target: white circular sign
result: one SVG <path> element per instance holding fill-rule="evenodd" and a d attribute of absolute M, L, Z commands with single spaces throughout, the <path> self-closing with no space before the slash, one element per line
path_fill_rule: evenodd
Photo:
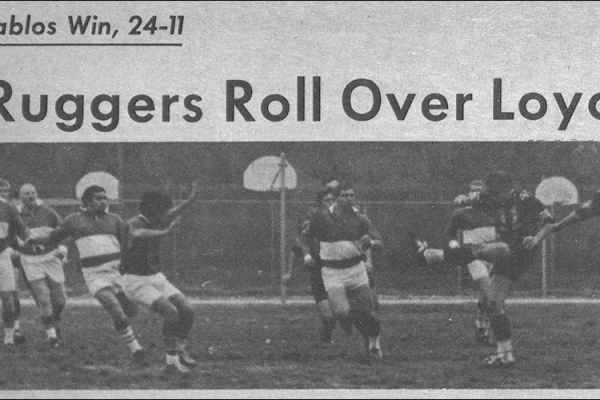
<path fill-rule="evenodd" d="M 107 172 L 101 171 L 95 171 L 87 174 L 80 179 L 76 186 L 76 196 L 79 200 L 84 192 L 89 186 L 97 185 L 104 188 L 107 196 L 109 200 L 119 200 L 119 182 L 117 178 Z"/>
<path fill-rule="evenodd" d="M 537 186 L 535 193 L 535 197 L 541 201 L 545 205 L 549 206 L 557 203 L 563 205 L 570 205 L 579 203 L 578 191 L 574 184 L 564 177 L 555 176 L 555 177 L 546 178 Z"/>

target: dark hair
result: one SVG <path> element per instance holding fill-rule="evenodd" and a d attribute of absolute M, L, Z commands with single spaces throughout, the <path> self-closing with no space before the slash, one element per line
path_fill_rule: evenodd
<path fill-rule="evenodd" d="M 486 179 L 485 182 L 486 189 L 489 191 L 495 191 L 504 186 L 513 185 L 513 181 L 511 176 L 508 172 L 502 171 L 494 171 L 489 174 Z"/>
<path fill-rule="evenodd" d="M 330 187 L 320 189 L 315 198 L 316 203 L 321 203 L 322 201 L 327 195 L 332 194 L 336 197 L 340 196 L 339 195 L 339 189 Z"/>
<path fill-rule="evenodd" d="M 92 199 L 95 194 L 101 192 L 105 192 L 105 189 L 102 187 L 97 185 L 93 185 L 87 188 L 86 188 L 81 197 L 81 200 L 83 204 L 87 206 L 87 205 Z"/>
<path fill-rule="evenodd" d="M 139 209 L 141 214 L 147 217 L 153 217 L 157 215 L 161 214 L 167 211 L 173 207 L 173 202 L 169 195 L 161 191 L 150 191 L 143 194 L 140 203 Z"/>

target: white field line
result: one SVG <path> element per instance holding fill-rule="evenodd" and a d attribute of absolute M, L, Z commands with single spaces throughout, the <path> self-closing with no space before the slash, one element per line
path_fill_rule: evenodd
<path fill-rule="evenodd" d="M 478 300 L 475 298 L 453 297 L 429 297 L 397 298 L 385 296 L 380 296 L 380 304 L 387 305 L 457 305 L 474 303 Z M 282 305 L 282 300 L 278 297 L 261 298 L 251 297 L 228 297 L 218 298 L 189 298 L 191 305 L 212 305 L 235 306 L 258 305 Z M 596 304 L 600 305 L 600 299 L 590 298 L 512 298 L 507 301 L 508 304 L 522 305 L 541 305 L 564 304 Z M 100 306 L 98 302 L 94 298 L 87 296 L 79 296 L 68 298 L 68 306 Z M 290 305 L 305 305 L 314 304 L 314 300 L 309 297 L 291 297 L 286 299 L 285 304 Z M 21 304 L 29 306 L 34 305 L 34 301 L 31 298 L 21 299 Z"/>

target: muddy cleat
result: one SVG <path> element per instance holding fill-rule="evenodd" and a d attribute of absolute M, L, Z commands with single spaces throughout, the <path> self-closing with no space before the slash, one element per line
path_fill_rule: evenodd
<path fill-rule="evenodd" d="M 147 352 L 143 349 L 142 349 L 135 351 L 132 356 L 133 356 L 133 360 L 135 364 L 141 367 L 148 367 L 150 364 L 148 358 Z"/>
<path fill-rule="evenodd" d="M 190 357 L 188 353 L 184 351 L 180 351 L 178 354 L 180 364 L 185 367 L 191 368 L 195 368 L 198 364 L 197 361 Z"/>
<path fill-rule="evenodd" d="M 427 262 L 424 255 L 425 250 L 427 250 L 429 246 L 428 246 L 427 242 L 419 238 L 414 234 L 409 232 L 409 235 L 411 244 L 411 248 L 414 254 L 416 259 L 419 266 L 426 266 Z"/>
<path fill-rule="evenodd" d="M 58 338 L 50 338 L 48 341 L 48 347 L 51 349 L 58 349 L 63 346 L 62 345 L 62 344 Z"/>
<path fill-rule="evenodd" d="M 188 368 L 184 366 L 179 363 L 175 364 L 167 364 L 165 368 L 163 369 L 163 373 L 164 373 L 168 375 L 188 375 L 192 372 Z"/>
<path fill-rule="evenodd" d="M 26 338 L 22 333 L 20 330 L 16 330 L 15 329 L 13 338 L 15 345 L 21 345 L 26 343 Z"/>
<path fill-rule="evenodd" d="M 516 361 L 512 353 L 513 352 L 502 352 L 504 353 L 499 353 L 492 355 L 488 357 L 484 360 L 484 365 L 490 367 L 509 367 L 515 365 Z"/>
<path fill-rule="evenodd" d="M 380 348 L 376 348 L 375 347 L 368 349 L 368 357 L 370 361 L 372 361 L 376 362 L 382 360 L 382 352 Z"/>

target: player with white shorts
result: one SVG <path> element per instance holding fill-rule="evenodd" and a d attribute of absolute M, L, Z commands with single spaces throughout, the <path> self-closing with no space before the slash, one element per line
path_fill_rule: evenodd
<path fill-rule="evenodd" d="M 12 259 L 12 255 L 14 251 L 10 246 L 14 243 L 17 236 L 24 240 L 28 234 L 28 230 L 20 218 L 17 208 L 7 201 L 10 187 L 9 183 L 5 179 L 0 179 L 0 190 L 2 193 L 0 196 L 0 296 L 2 304 L 2 318 L 4 329 L 4 344 L 7 349 L 12 348 L 17 344 L 18 338 L 15 334 L 19 329 L 18 322 L 18 318 L 20 307 L 20 303 L 18 302 L 16 272 L 13 266 Z"/>
<path fill-rule="evenodd" d="M 170 374 L 177 373 L 188 374 L 190 367 L 195 367 L 197 363 L 185 351 L 187 338 L 193 326 L 194 318 L 193 311 L 187 299 L 176 287 L 171 284 L 160 270 L 159 241 L 164 237 L 171 234 L 180 221 L 181 215 L 196 199 L 199 187 L 194 182 L 191 196 L 180 205 L 173 207 L 173 202 L 167 194 L 157 191 L 151 191 L 143 194 L 140 204 L 140 214 L 128 221 L 130 238 L 130 245 L 124 255 L 121 267 L 123 288 L 127 296 L 133 300 L 146 306 L 163 317 L 162 333 L 166 349 L 166 363 L 165 372 Z"/>
<path fill-rule="evenodd" d="M 83 193 L 81 199 L 84 209 L 80 212 L 69 215 L 58 228 L 47 234 L 41 234 L 32 241 L 37 244 L 57 243 L 69 237 L 73 238 L 79 254 L 79 263 L 82 269 L 82 274 L 90 294 L 96 298 L 110 315 L 117 333 L 133 355 L 134 361 L 142 365 L 146 365 L 146 354 L 135 337 L 129 319 L 136 314 L 136 307 L 124 294 L 121 285 L 121 276 L 119 269 L 121 262 L 122 252 L 127 246 L 127 227 L 125 223 L 118 215 L 107 212 L 108 200 L 104 188 L 94 185 L 87 188 Z"/>
<path fill-rule="evenodd" d="M 20 255 L 19 259 L 26 279 L 37 305 L 41 312 L 41 320 L 46 332 L 49 346 L 56 349 L 60 344 L 58 334 L 60 317 L 66 303 L 66 295 L 64 285 L 65 280 L 63 265 L 66 259 L 67 250 L 65 246 L 53 244 L 43 245 L 25 244 L 21 241 L 18 248 Z M 61 220 L 57 213 L 38 199 L 36 188 L 30 184 L 23 184 L 20 190 L 20 206 L 18 207 L 21 218 L 33 236 L 39 236 L 45 233 L 49 233 L 60 225 Z"/>

